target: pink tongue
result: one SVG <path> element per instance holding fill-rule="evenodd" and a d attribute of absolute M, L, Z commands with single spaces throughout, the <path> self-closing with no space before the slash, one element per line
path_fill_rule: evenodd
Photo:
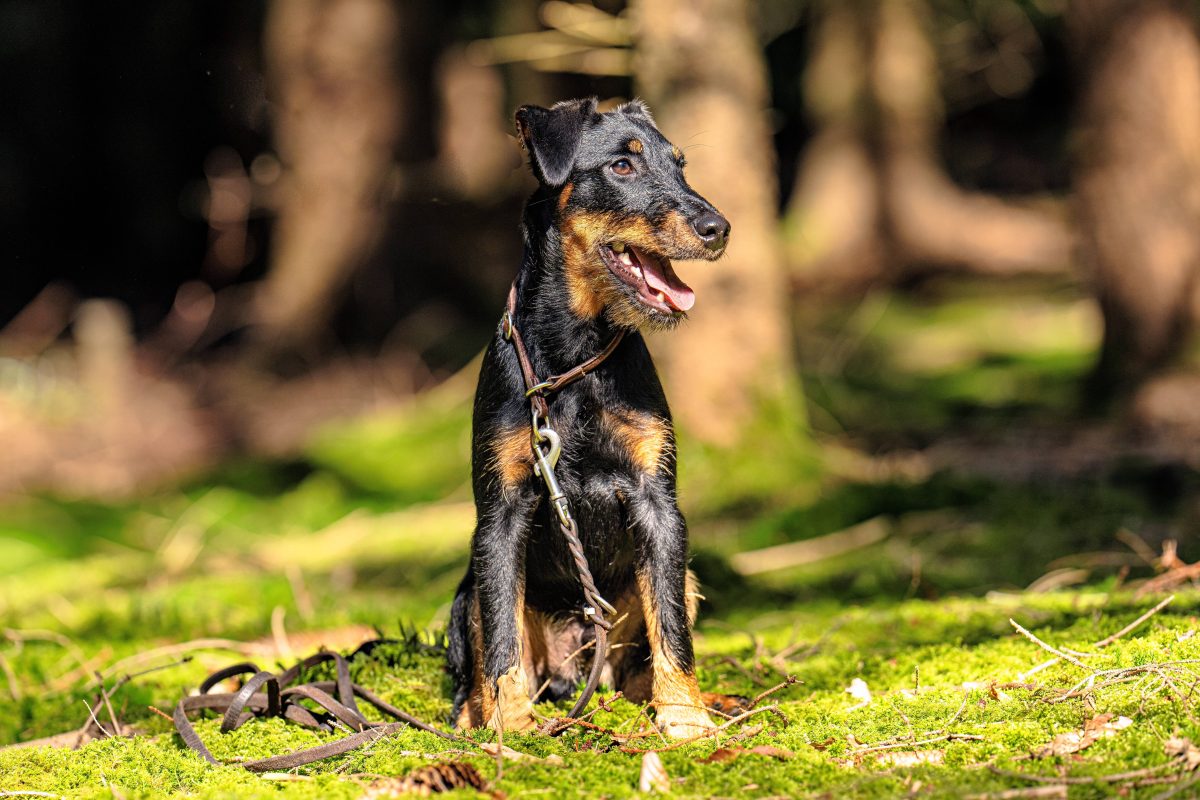
<path fill-rule="evenodd" d="M 639 251 L 635 251 L 641 264 L 645 281 L 653 293 L 661 292 L 672 307 L 676 310 L 686 312 L 694 305 L 695 297 L 693 290 L 679 279 L 674 272 L 669 262 L 655 259 Z"/>

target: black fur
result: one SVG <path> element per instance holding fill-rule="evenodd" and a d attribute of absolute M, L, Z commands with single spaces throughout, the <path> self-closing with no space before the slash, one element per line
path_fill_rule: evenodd
<path fill-rule="evenodd" d="M 600 351 L 621 324 L 630 326 L 630 314 L 603 313 L 587 319 L 572 312 L 565 273 L 562 221 L 566 212 L 600 212 L 660 227 L 672 212 L 690 222 L 713 217 L 724 227 L 717 248 L 696 232 L 693 242 L 678 235 L 658 253 L 671 258 L 716 258 L 722 252 L 729 225 L 683 178 L 683 157 L 658 131 L 645 107 L 637 101 L 601 115 L 593 99 L 559 104 L 550 109 L 525 106 L 517 112 L 517 125 L 540 185 L 526 205 L 523 222 L 524 256 L 516 281 L 518 301 L 515 325 L 523 335 L 537 374 L 542 377 L 566 371 Z M 550 397 L 551 424 L 562 436 L 563 450 L 556 472 L 570 502 L 597 586 L 610 601 L 636 589 L 635 569 L 649 575 L 659 612 L 658 624 L 679 668 L 693 672 L 693 650 L 684 594 L 688 531 L 676 503 L 674 444 L 667 401 L 641 334 L 633 329 L 599 370 Z M 473 437 L 473 486 L 478 516 L 470 564 L 454 601 L 449 632 L 449 662 L 454 681 L 456 717 L 471 692 L 476 659 L 482 658 L 484 680 L 492 681 L 515 665 L 519 647 L 515 610 L 523 587 L 525 605 L 550 617 L 574 619 L 585 642 L 590 632 L 579 617 L 583 600 L 575 568 L 546 501 L 543 482 L 530 472 L 517 485 L 507 485 L 495 460 L 496 437 L 515 430 L 529 431 L 530 408 L 514 348 L 498 331 L 485 353 L 474 406 Z M 664 421 L 668 439 L 659 465 L 650 472 L 638 464 L 625 440 L 603 434 L 597 418 L 604 411 L 643 414 Z M 636 301 L 636 292 L 611 275 L 613 286 L 646 328 L 676 324 L 685 314 L 665 314 Z M 650 667 L 645 641 L 635 643 L 617 684 Z M 573 692 L 573 675 L 537 676 L 554 680 L 548 694 L 556 698 Z M 476 651 L 470 615 L 476 596 L 482 613 L 482 654 Z M 613 164 L 623 158 L 631 163 L 633 174 L 619 175 Z M 641 142 L 640 153 L 628 148 L 632 138 Z"/>

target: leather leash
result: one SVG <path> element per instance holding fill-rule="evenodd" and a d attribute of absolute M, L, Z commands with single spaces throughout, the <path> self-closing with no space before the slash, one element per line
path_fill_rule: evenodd
<path fill-rule="evenodd" d="M 608 634 L 613 624 L 604 617 L 605 611 L 615 614 L 615 610 L 602 596 L 596 586 L 565 495 L 559 485 L 553 471 L 561 451 L 561 441 L 557 432 L 550 426 L 547 396 L 580 379 L 596 369 L 613 353 L 624 337 L 625 331 L 620 329 L 610 342 L 596 355 L 566 372 L 539 381 L 521 335 L 514 322 L 517 303 L 517 292 L 515 281 L 509 292 L 506 312 L 501 324 L 501 333 L 514 347 L 521 369 L 532 412 L 532 446 L 535 459 L 535 472 L 541 476 L 547 487 L 551 503 L 559 519 L 560 531 L 565 539 L 578 573 L 584 596 L 583 616 L 592 622 L 595 634 L 592 666 L 587 682 L 567 718 L 578 718 L 597 688 L 607 655 Z M 555 728 L 553 720 L 544 730 L 552 735 L 559 733 L 566 727 Z"/>
<path fill-rule="evenodd" d="M 236 664 L 209 675 L 199 687 L 199 694 L 182 698 L 174 710 L 172 719 L 183 742 L 213 765 L 221 765 L 200 739 L 189 719 L 188 714 L 208 709 L 224 713 L 220 731 L 227 734 L 255 716 L 278 716 L 316 730 L 331 732 L 339 728 L 354 731 L 349 735 L 329 743 L 286 754 L 240 763 L 241 767 L 256 772 L 287 770 L 350 751 L 405 727 L 416 727 L 449 740 L 458 738 L 427 724 L 388 703 L 363 687 L 351 681 L 347 658 L 332 652 L 320 652 L 301 661 L 279 674 L 263 671 L 250 662 Z M 336 680 L 296 684 L 299 675 L 305 670 L 325 661 L 335 662 Z M 209 693 L 222 680 L 245 674 L 252 675 L 235 693 Z M 355 702 L 358 697 L 397 722 L 368 721 Z M 313 702 L 322 709 L 316 712 L 298 703 L 302 698 Z M 378 644 L 377 640 L 363 645 L 359 649 Z"/>

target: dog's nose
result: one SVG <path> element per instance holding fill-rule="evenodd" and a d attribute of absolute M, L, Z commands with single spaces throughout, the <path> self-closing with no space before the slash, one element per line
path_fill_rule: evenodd
<path fill-rule="evenodd" d="M 730 223 L 722 216 L 715 212 L 706 212 L 695 218 L 692 223 L 694 230 L 704 243 L 706 248 L 712 250 L 722 249 L 726 244 L 730 231 Z"/>

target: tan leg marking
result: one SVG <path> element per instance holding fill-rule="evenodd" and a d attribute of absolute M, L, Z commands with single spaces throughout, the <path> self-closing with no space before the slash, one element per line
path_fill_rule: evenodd
<path fill-rule="evenodd" d="M 696 735 L 715 727 L 706 711 L 695 676 L 684 671 L 676 662 L 662 637 L 658 621 L 657 602 L 648 577 L 639 572 L 638 581 L 652 661 L 652 691 L 657 724 L 666 735 L 676 738 L 684 738 Z M 694 587 L 694 579 L 690 579 L 686 588 Z"/>
<path fill-rule="evenodd" d="M 674 444 L 670 426 L 666 420 L 647 414 L 608 410 L 601 412 L 601 425 L 615 437 L 635 465 L 644 472 L 653 475 L 663 468 L 666 460 L 672 453 Z"/>
<path fill-rule="evenodd" d="M 533 460 L 530 429 L 526 427 L 517 427 L 502 432 L 491 442 L 492 454 L 492 465 L 500 477 L 503 491 L 510 491 L 519 485 L 532 471 Z"/>
<path fill-rule="evenodd" d="M 640 643 L 646 639 L 645 626 L 640 592 L 635 585 L 612 600 L 616 613 L 613 618 L 614 626 L 609 635 L 610 648 L 607 660 L 612 676 L 620 676 L 620 681 L 614 680 L 611 685 L 620 690 L 625 699 L 638 704 L 652 702 L 652 683 L 649 665 L 627 664 L 631 659 L 636 658 Z"/>
<path fill-rule="evenodd" d="M 525 628 L 523 596 L 519 594 L 515 608 L 518 631 L 518 649 L 516 663 L 493 683 L 482 676 L 483 647 L 481 634 L 476 652 L 476 662 L 479 666 L 481 695 L 479 724 L 497 728 L 502 725 L 505 731 L 527 731 L 537 726 L 533 716 L 525 665 Z"/>

